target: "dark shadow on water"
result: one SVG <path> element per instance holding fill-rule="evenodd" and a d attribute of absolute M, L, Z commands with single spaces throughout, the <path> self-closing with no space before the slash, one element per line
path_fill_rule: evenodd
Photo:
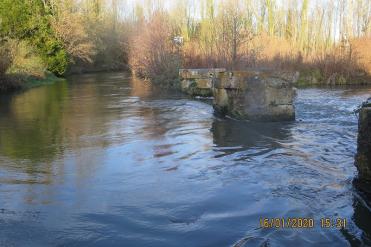
<path fill-rule="evenodd" d="M 362 230 L 361 237 L 361 241 L 363 244 L 363 246 L 371 246 L 371 211 L 369 206 L 371 201 L 369 201 L 367 206 L 367 202 L 364 201 L 362 197 L 356 197 L 355 195 L 353 203 L 354 211 L 353 219 L 358 228 Z M 352 245 L 355 246 L 357 245 Z"/>
<path fill-rule="evenodd" d="M 290 130 L 294 123 L 292 122 L 255 122 L 241 121 L 225 118 L 217 118 L 213 121 L 211 130 L 213 137 L 213 143 L 227 154 L 232 154 L 232 153 L 251 148 L 275 148 L 279 146 L 278 142 L 283 142 L 291 137 Z"/>
<path fill-rule="evenodd" d="M 361 246 L 371 246 L 371 195 L 366 193 L 360 189 L 361 184 L 358 179 L 354 179 L 353 183 L 356 190 L 354 191 L 353 204 L 354 213 L 352 217 L 352 221 L 358 229 L 355 233 L 353 227 L 349 227 L 349 222 L 346 229 L 342 229 L 341 232 L 345 239 L 349 242 L 350 246 L 356 247 Z"/>

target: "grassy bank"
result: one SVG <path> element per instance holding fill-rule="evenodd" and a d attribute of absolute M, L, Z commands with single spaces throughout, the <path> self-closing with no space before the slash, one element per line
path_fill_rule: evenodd
<path fill-rule="evenodd" d="M 330 76 L 326 76 L 320 69 L 315 69 L 307 68 L 300 70 L 299 69 L 300 75 L 296 83 L 295 82 L 296 86 L 319 86 L 326 85 L 330 86 L 337 85 L 371 85 L 371 77 L 369 74 L 360 72 L 358 75 L 347 76 L 346 73 L 334 73 Z"/>
<path fill-rule="evenodd" d="M 52 84 L 58 82 L 66 80 L 64 78 L 60 78 L 49 72 L 46 72 L 44 77 L 37 78 L 33 77 L 28 77 L 24 78 L 23 84 L 21 86 L 22 89 L 29 89 L 35 87 Z"/>
<path fill-rule="evenodd" d="M 39 77 L 31 76 L 33 75 L 21 74 L 9 74 L 2 78 L 0 82 L 0 93 L 4 93 L 16 91 L 20 90 L 24 90 L 28 89 L 45 85 L 49 85 L 54 83 L 63 81 L 65 80 L 64 78 L 60 78 L 49 72 L 45 72 L 45 75 Z"/>
<path fill-rule="evenodd" d="M 46 66 L 41 57 L 29 43 L 25 41 L 12 40 L 8 40 L 0 45 L 0 92 L 8 92 L 18 90 L 22 90 L 43 85 L 51 84 L 58 81 L 62 80 L 64 79 L 59 78 L 52 73 L 46 70 Z"/>

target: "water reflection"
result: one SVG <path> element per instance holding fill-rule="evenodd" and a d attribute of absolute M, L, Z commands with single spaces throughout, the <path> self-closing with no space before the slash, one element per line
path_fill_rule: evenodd
<path fill-rule="evenodd" d="M 254 148 L 274 148 L 278 146 L 276 142 L 283 142 L 290 137 L 290 131 L 292 124 L 288 122 L 278 123 L 258 123 L 243 121 L 238 121 L 230 119 L 214 119 L 211 130 L 213 134 L 213 138 L 214 144 L 219 148 L 217 149 L 222 150 L 227 154 L 231 154 L 238 151 Z"/>
<path fill-rule="evenodd" d="M 73 77 L 66 81 L 49 86 L 41 87 L 7 96 L 2 97 L 0 112 L 0 167 L 7 169 L 0 176 L 1 183 L 10 184 L 44 184 L 57 183 L 64 180 L 67 160 L 63 160 L 74 152 L 75 161 L 71 162 L 76 164 L 76 172 L 81 178 L 94 171 L 94 164 L 99 164 L 99 149 L 107 146 L 111 141 L 104 137 L 108 130 L 107 123 L 120 117 L 121 108 L 115 111 L 107 110 L 106 106 L 111 104 L 112 100 L 111 95 L 112 91 L 98 85 L 99 80 L 104 78 L 100 75 L 88 75 L 81 77 Z M 29 198 L 38 198 L 30 193 Z M 14 171 L 18 171 L 17 176 L 13 176 Z M 119 75 L 118 80 L 122 80 L 123 76 Z M 93 156 L 90 149 L 95 149 Z"/>
<path fill-rule="evenodd" d="M 1 119 L 0 124 L 0 152 L 10 158 L 19 159 L 28 159 L 36 162 L 42 160 L 51 161 L 57 152 L 61 151 L 60 144 L 64 135 L 61 133 L 62 117 L 62 108 L 68 103 L 63 101 L 68 93 L 67 83 L 62 82 L 50 88 L 43 87 L 32 90 L 9 97 L 2 103 L 0 110 Z"/>
<path fill-rule="evenodd" d="M 296 102 L 298 121 L 291 123 L 254 123 L 215 118 L 210 102 L 190 99 L 177 93 L 156 88 L 152 85 L 120 73 L 76 76 L 69 78 L 67 82 L 34 89 L 9 96 L 0 96 L 0 246 L 30 246 L 30 242 L 37 246 L 59 245 L 64 246 L 202 246 L 314 246 L 336 246 L 369 244 L 370 232 L 370 211 L 353 197 L 351 182 L 355 173 L 354 160 L 357 120 L 352 113 L 353 109 L 368 94 L 357 91 L 344 95 L 344 90 L 312 89 L 299 90 L 299 96 Z M 259 217 L 335 217 L 335 215 L 348 218 L 351 227 L 347 232 L 317 228 L 312 231 L 264 230 L 259 228 Z"/>
<path fill-rule="evenodd" d="M 139 97 L 149 96 L 150 87 L 146 84 L 137 80 L 130 81 L 131 86 L 123 85 L 113 94 L 112 89 L 112 83 L 128 80 L 121 74 L 111 75 L 108 80 L 106 74 L 98 74 L 70 77 L 69 82 L 63 82 L 48 86 L 37 88 L 9 96 L 2 97 L 0 112 L 0 153 L 11 159 L 24 160 L 29 160 L 35 163 L 52 161 L 58 153 L 62 155 L 66 149 L 71 150 L 80 149 L 93 144 L 103 147 L 109 145 L 110 139 L 103 136 L 113 127 L 108 124 L 125 117 L 136 116 L 147 118 L 141 121 L 148 122 L 148 128 L 158 126 L 153 118 L 157 116 L 153 109 L 139 105 Z M 129 91 L 133 98 L 125 99 L 121 97 Z M 123 107 L 130 107 L 133 111 L 123 112 Z M 159 128 L 150 132 L 158 133 Z"/>
<path fill-rule="evenodd" d="M 146 81 L 144 81 L 136 77 L 132 77 L 130 81 L 130 87 L 129 87 L 131 96 L 141 97 L 142 98 L 146 98 L 152 95 L 153 95 L 153 90 L 155 90 L 153 86 L 150 82 Z"/>

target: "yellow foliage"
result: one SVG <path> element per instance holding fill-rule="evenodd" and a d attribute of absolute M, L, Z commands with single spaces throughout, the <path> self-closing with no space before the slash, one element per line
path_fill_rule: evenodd
<path fill-rule="evenodd" d="M 57 36 L 62 42 L 67 52 L 72 59 L 79 59 L 88 62 L 92 62 L 92 58 L 95 54 L 95 46 L 93 42 L 89 37 L 84 25 L 83 18 L 82 14 L 78 12 L 72 12 L 62 6 L 58 10 L 58 14 L 53 17 L 51 22 L 54 30 Z"/>
<path fill-rule="evenodd" d="M 8 73 L 15 74 L 21 74 L 33 76 L 38 77 L 43 77 L 46 68 L 41 57 L 37 55 L 33 48 L 25 41 L 10 40 L 10 44 L 12 56 L 12 66 L 8 69 Z"/>

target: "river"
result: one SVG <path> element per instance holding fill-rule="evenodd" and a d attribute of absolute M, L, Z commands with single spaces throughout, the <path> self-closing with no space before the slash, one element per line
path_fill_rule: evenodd
<path fill-rule="evenodd" d="M 285 123 L 252 123 L 215 117 L 209 100 L 192 99 L 180 93 L 155 89 L 151 84 L 133 79 L 122 73 L 104 73 L 70 77 L 67 81 L 0 97 L 0 246 L 196 246 L 371 246 L 371 212 L 353 187 L 352 181 L 356 174 L 354 156 L 356 152 L 357 119 L 352 111 L 371 94 L 371 88 L 313 88 L 299 89 L 296 101 L 296 121 Z M 260 228 L 260 218 L 283 218 L 300 217 L 313 218 L 316 226 L 310 229 Z M 320 227 L 320 218 L 346 218 L 346 229 Z"/>

